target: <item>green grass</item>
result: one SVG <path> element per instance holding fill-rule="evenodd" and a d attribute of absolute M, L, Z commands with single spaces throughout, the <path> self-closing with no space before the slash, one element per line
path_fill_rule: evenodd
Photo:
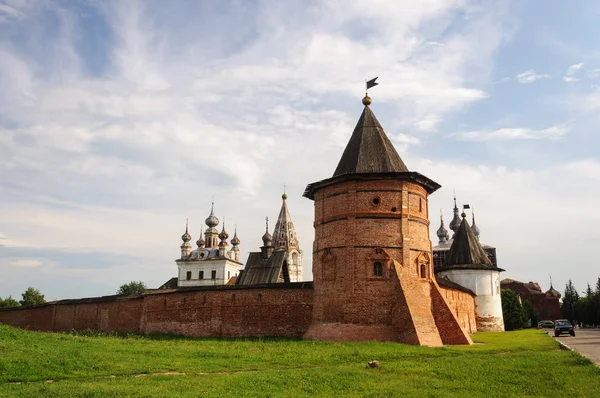
<path fill-rule="evenodd" d="M 414 396 L 435 397 L 458 396 L 466 397 L 543 396 L 600 397 L 600 369 L 578 354 L 561 349 L 553 339 L 536 330 L 500 333 L 479 333 L 473 336 L 476 345 L 433 348 L 387 343 L 333 343 L 279 339 L 191 339 L 168 336 L 112 336 L 31 332 L 0 325 L 0 396 L 71 396 L 76 397 L 177 396 L 188 397 L 203 396 L 268 397 L 311 396 Z M 381 369 L 368 369 L 367 362 L 374 359 L 380 360 Z"/>

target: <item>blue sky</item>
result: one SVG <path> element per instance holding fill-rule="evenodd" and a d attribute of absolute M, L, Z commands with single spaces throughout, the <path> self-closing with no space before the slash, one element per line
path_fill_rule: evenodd
<path fill-rule="evenodd" d="M 453 189 L 461 202 L 475 207 L 483 242 L 497 247 L 503 277 L 549 285 L 549 274 L 560 291 L 571 277 L 580 291 L 599 276 L 600 268 L 589 250 L 597 245 L 600 217 L 597 202 L 600 192 L 599 120 L 600 98 L 600 52 L 596 43 L 600 5 L 592 1 L 559 2 L 509 1 L 252 1 L 106 1 L 0 0 L 0 270 L 0 296 L 18 296 L 29 286 L 37 287 L 50 299 L 111 294 L 122 284 L 135 279 L 156 287 L 176 274 L 175 263 L 186 218 L 195 241 L 213 198 L 219 219 L 225 217 L 230 235 L 236 224 L 244 258 L 260 246 L 265 216 L 277 217 L 284 183 L 290 198 L 288 202 L 304 254 L 306 280 L 311 278 L 312 202 L 300 196 L 307 184 L 331 176 L 361 111 L 365 78 L 379 76 L 380 85 L 371 90 L 374 111 L 408 167 L 438 181 L 443 187 L 430 197 L 431 236 L 434 244 L 440 208 L 450 221 Z"/>

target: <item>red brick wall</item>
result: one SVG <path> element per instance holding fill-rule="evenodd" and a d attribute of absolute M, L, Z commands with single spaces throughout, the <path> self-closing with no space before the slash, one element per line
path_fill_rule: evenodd
<path fill-rule="evenodd" d="M 456 317 L 461 327 L 466 333 L 471 334 L 476 332 L 476 324 L 474 315 L 475 311 L 475 304 L 474 297 L 468 293 L 443 286 L 439 286 L 440 291 L 444 299 L 447 303 L 449 307 Z"/>
<path fill-rule="evenodd" d="M 225 336 L 230 337 L 253 336 L 276 336 L 301 337 L 310 325 L 312 306 L 312 289 L 288 289 L 283 287 L 264 289 L 234 289 L 228 290 L 183 292 L 164 294 L 155 294 L 144 297 L 144 315 L 142 321 L 142 329 L 147 333 L 173 333 L 191 336 Z"/>
<path fill-rule="evenodd" d="M 16 327 L 33 330 L 46 331 L 53 331 L 54 305 L 42 305 L 36 307 L 22 310 L 6 309 L 0 312 L 0 323 L 8 324 Z"/>
<path fill-rule="evenodd" d="M 288 288 L 284 286 L 273 288 L 228 288 L 176 291 L 148 294 L 141 297 L 71 300 L 34 307 L 19 309 L 9 309 L 0 311 L 0 322 L 22 328 L 45 331 L 95 330 L 108 331 L 128 331 L 148 333 L 171 333 L 192 336 L 226 336 L 230 337 L 253 336 L 272 336 L 301 337 L 309 327 L 311 320 L 313 288 L 309 283 L 305 287 Z"/>

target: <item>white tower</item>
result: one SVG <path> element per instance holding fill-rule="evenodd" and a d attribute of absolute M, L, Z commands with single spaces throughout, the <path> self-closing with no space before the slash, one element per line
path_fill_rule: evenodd
<path fill-rule="evenodd" d="M 504 326 L 501 301 L 500 282 L 500 273 L 504 270 L 494 266 L 466 220 L 466 214 L 462 213 L 462 221 L 455 232 L 454 238 L 444 265 L 436 274 L 440 277 L 446 278 L 471 290 L 476 294 L 475 305 L 476 326 L 478 331 L 504 331 Z"/>

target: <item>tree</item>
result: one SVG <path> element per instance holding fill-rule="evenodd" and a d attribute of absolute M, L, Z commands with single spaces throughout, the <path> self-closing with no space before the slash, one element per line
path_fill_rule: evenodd
<path fill-rule="evenodd" d="M 576 289 L 573 284 L 571 279 L 570 278 L 567 284 L 566 283 L 565 290 L 563 300 L 563 302 L 568 302 L 574 304 L 578 299 L 579 301 L 579 295 Z"/>
<path fill-rule="evenodd" d="M 574 309 L 575 307 L 575 303 L 580 299 L 579 294 L 573 284 L 571 278 L 566 285 L 563 300 L 563 304 L 561 310 L 563 318 L 569 319 L 573 323 L 575 319 L 575 313 Z"/>
<path fill-rule="evenodd" d="M 21 305 L 25 306 L 26 305 L 33 305 L 42 304 L 46 302 L 44 295 L 41 294 L 39 290 L 32 287 L 29 287 L 22 295 L 22 300 L 19 301 Z"/>
<path fill-rule="evenodd" d="M 533 327 L 533 328 L 537 327 L 537 324 L 541 319 L 539 312 L 532 306 L 529 300 L 523 300 L 522 303 L 522 307 L 525 312 L 526 313 L 529 320 L 525 326 L 523 327 Z"/>
<path fill-rule="evenodd" d="M 18 307 L 20 305 L 18 301 L 14 299 L 10 296 L 9 296 L 5 299 L 0 298 L 0 308 Z"/>
<path fill-rule="evenodd" d="M 128 283 L 121 285 L 118 291 L 117 292 L 118 295 L 125 295 L 123 296 L 129 295 L 140 294 L 144 292 L 147 288 L 145 284 L 143 282 L 139 281 L 132 281 Z"/>
<path fill-rule="evenodd" d="M 505 328 L 506 331 L 521 329 L 527 326 L 528 320 L 528 315 L 521 304 L 518 294 L 512 290 L 508 289 L 503 289 L 501 292 L 502 309 Z"/>

